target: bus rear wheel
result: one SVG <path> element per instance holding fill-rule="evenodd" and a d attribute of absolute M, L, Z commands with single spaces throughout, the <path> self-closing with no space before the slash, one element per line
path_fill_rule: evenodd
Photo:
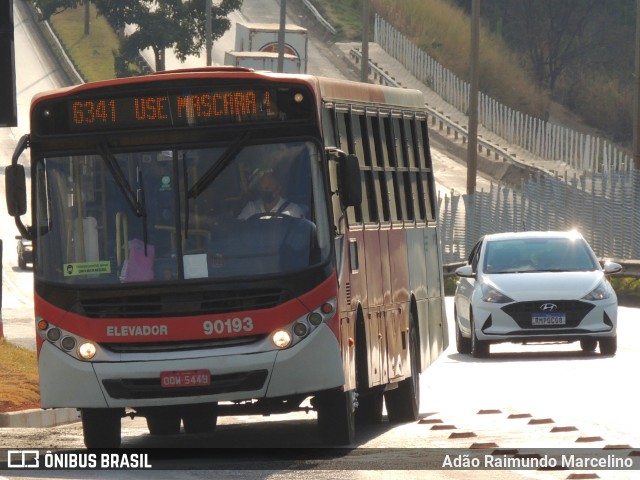
<path fill-rule="evenodd" d="M 119 448 L 121 443 L 121 421 L 122 413 L 121 409 L 95 408 L 81 409 L 81 416 L 85 446 L 90 449 L 99 448 Z"/>
<path fill-rule="evenodd" d="M 401 381 L 396 389 L 385 392 L 384 396 L 387 412 L 389 423 L 399 423 L 416 421 L 419 417 L 420 393 L 419 377 L 420 367 L 420 361 L 418 355 L 418 349 L 419 341 L 418 334 L 414 321 L 413 314 L 410 314 L 409 321 L 410 328 L 409 335 L 409 349 L 411 372 L 411 376 Z"/>
<path fill-rule="evenodd" d="M 315 404 L 318 414 L 317 420 L 320 436 L 323 442 L 328 445 L 347 445 L 353 442 L 355 435 L 355 419 L 356 395 L 354 390 L 345 391 L 337 390 L 324 391 L 316 397 Z"/>

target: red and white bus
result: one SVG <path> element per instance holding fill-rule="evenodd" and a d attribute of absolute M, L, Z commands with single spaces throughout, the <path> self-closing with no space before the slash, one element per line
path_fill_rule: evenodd
<path fill-rule="evenodd" d="M 342 445 L 353 442 L 356 422 L 381 422 L 384 402 L 390 423 L 417 420 L 420 399 L 419 376 L 448 344 L 432 165 L 423 99 L 421 92 L 312 76 L 259 73 L 244 68 L 214 67 L 91 83 L 39 94 L 31 103 L 31 133 L 20 140 L 6 173 L 8 209 L 23 236 L 34 244 L 34 300 L 42 408 L 73 407 L 80 409 L 86 447 L 118 447 L 121 442 L 121 418 L 127 415 L 145 416 L 151 434 L 191 433 L 212 431 L 221 415 L 284 413 L 311 408 L 317 412 L 320 439 L 329 444 Z M 30 226 L 20 220 L 28 209 L 24 166 L 17 162 L 25 149 L 30 148 Z M 263 179 L 270 176 L 272 188 L 264 197 Z M 280 206 L 264 212 L 274 200 Z"/>

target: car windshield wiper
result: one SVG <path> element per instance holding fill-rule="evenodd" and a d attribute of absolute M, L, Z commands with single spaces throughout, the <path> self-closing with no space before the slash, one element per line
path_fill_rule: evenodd
<path fill-rule="evenodd" d="M 209 168 L 196 182 L 191 188 L 187 194 L 187 198 L 197 198 L 213 181 L 226 167 L 235 157 L 239 153 L 249 136 L 249 132 L 245 132 L 230 144 L 227 148 L 221 155 L 216 163 Z"/>

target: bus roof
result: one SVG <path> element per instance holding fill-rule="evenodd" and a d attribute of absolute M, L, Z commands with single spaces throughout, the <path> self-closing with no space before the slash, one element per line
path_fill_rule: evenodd
<path fill-rule="evenodd" d="M 217 66 L 215 67 L 187 68 L 157 72 L 147 75 L 97 81 L 38 93 L 32 98 L 32 106 L 46 98 L 52 98 L 89 91 L 95 88 L 112 87 L 120 85 L 133 85 L 157 80 L 158 81 L 183 79 L 187 76 L 191 78 L 207 78 L 214 77 L 230 79 L 235 78 L 273 79 L 286 80 L 295 83 L 306 83 L 313 86 L 323 100 L 337 102 L 375 103 L 380 105 L 401 107 L 414 109 L 424 107 L 424 100 L 422 92 L 412 89 L 390 87 L 374 84 L 367 84 L 355 81 L 301 74 L 291 74 L 267 72 L 257 72 L 250 68 L 230 66 Z"/>

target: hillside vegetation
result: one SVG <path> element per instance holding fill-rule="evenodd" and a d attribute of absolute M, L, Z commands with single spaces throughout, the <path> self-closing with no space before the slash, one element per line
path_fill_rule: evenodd
<path fill-rule="evenodd" d="M 614 43 L 599 46 L 598 55 L 587 62 L 577 62 L 556 80 L 554 90 L 538 82 L 525 52 L 511 47 L 491 19 L 485 19 L 481 27 L 480 62 L 480 88 L 482 92 L 519 111 L 545 119 L 556 115 L 558 101 L 579 117 L 567 125 L 575 128 L 582 121 L 600 132 L 604 136 L 624 146 L 630 144 L 632 132 L 632 113 L 633 99 L 631 74 L 625 75 L 628 69 L 618 67 L 628 55 L 628 48 L 624 53 L 612 52 Z M 462 0 L 369 0 L 371 18 L 376 12 L 391 23 L 441 64 L 461 78 L 468 79 L 470 26 L 468 13 L 457 5 Z M 92 4 L 90 36 L 83 33 L 84 8 L 69 9 L 50 18 L 55 30 L 84 78 L 89 81 L 116 77 L 113 52 L 118 50 L 119 40 L 103 16 L 96 15 Z M 362 0 L 312 0 L 313 5 L 339 32 L 331 41 L 361 41 Z M 487 0 L 482 3 L 484 12 L 495 13 L 496 4 L 503 2 L 514 8 L 507 0 Z M 629 21 L 616 31 L 618 41 L 628 45 Z M 594 61 L 607 54 L 617 62 L 594 67 Z M 305 10 L 301 0 L 289 0 L 290 6 L 300 12 Z M 613 36 L 593 34 L 593 27 L 589 32 L 598 39 Z M 632 0 L 615 0 L 616 4 L 624 5 Z M 565 0 L 565 2 L 592 1 L 596 0 Z"/>
<path fill-rule="evenodd" d="M 545 119 L 560 109 L 555 102 L 559 102 L 574 113 L 571 127 L 580 122 L 600 131 L 605 136 L 623 145 L 630 144 L 633 98 L 629 80 L 620 69 L 602 64 L 602 69 L 594 68 L 594 63 L 577 62 L 560 77 L 553 90 L 537 81 L 526 52 L 511 47 L 498 32 L 499 28 L 483 19 L 480 36 L 480 88 L 482 92 L 515 109 Z M 370 16 L 378 13 L 441 64 L 461 78 L 468 79 L 470 31 L 469 15 L 451 0 L 370 0 Z M 361 41 L 362 0 L 312 0 L 313 4 L 338 31 L 338 41 Z M 612 41 L 603 51 L 611 57 L 620 57 Z M 482 1 L 481 11 L 490 12 L 489 3 L 498 4 L 501 0 Z M 465 0 L 467 11 L 471 2 Z M 512 6 L 510 0 L 501 1 Z M 622 30 L 628 33 L 628 24 Z M 622 46 L 631 48 L 626 41 Z M 615 0 L 619 3 L 632 0 Z M 298 3 L 302 0 L 290 0 Z M 603 48 L 600 44 L 600 56 Z"/>

